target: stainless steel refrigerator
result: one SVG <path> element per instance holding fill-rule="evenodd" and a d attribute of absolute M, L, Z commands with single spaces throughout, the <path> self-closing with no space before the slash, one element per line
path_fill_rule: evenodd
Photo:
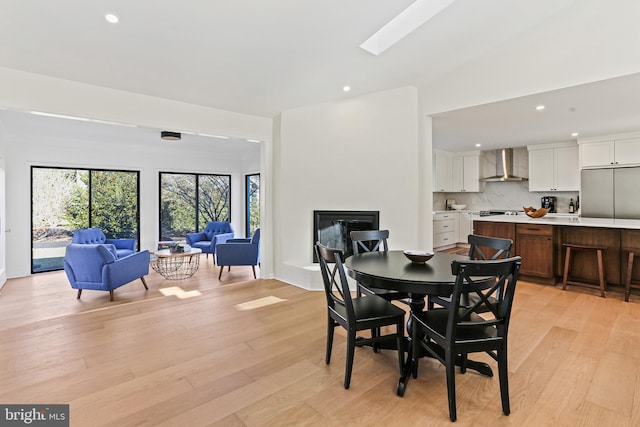
<path fill-rule="evenodd" d="M 581 171 L 581 187 L 580 208 L 582 217 L 629 219 L 640 219 L 640 167 L 592 169 Z"/>

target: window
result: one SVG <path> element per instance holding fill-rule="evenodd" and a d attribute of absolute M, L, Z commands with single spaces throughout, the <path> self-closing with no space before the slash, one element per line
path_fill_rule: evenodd
<path fill-rule="evenodd" d="M 63 269 L 64 248 L 70 243 L 74 231 L 81 228 L 94 227 L 100 228 L 108 238 L 134 238 L 139 242 L 139 172 L 106 170 L 55 168 L 32 166 L 31 171 L 31 183 L 32 187 L 31 202 L 32 238 L 32 273 Z"/>
<path fill-rule="evenodd" d="M 252 236 L 255 230 L 260 227 L 260 174 L 251 174 L 245 176 L 245 190 L 246 198 L 245 202 L 246 232 L 246 236 L 248 237 Z"/>
<path fill-rule="evenodd" d="M 231 215 L 230 207 L 231 199 L 231 175 L 192 174 L 160 172 L 160 225 L 159 240 L 164 241 L 169 240 L 180 241 L 185 239 L 186 234 L 203 230 L 209 221 L 230 221 Z"/>

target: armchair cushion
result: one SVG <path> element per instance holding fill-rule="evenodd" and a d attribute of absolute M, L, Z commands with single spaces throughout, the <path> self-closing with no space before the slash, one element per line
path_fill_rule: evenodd
<path fill-rule="evenodd" d="M 108 239 L 102 230 L 98 228 L 89 228 L 85 229 L 79 229 L 74 232 L 72 240 L 72 243 L 81 244 L 112 244 L 115 250 L 118 258 L 124 257 L 134 253 L 136 249 L 136 240 L 127 238 L 117 239 Z"/>
<path fill-rule="evenodd" d="M 149 272 L 149 250 L 138 252 L 122 258 L 116 258 L 115 247 L 110 244 L 83 244 L 73 243 L 67 246 L 64 261 L 64 269 L 72 288 L 80 290 L 85 289 L 111 291 L 138 278 L 142 279 Z"/>

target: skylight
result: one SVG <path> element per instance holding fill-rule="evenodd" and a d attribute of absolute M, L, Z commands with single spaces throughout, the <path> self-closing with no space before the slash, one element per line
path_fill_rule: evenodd
<path fill-rule="evenodd" d="M 456 0 L 416 0 L 415 2 L 385 25 L 368 39 L 360 45 L 360 47 L 375 55 L 379 55 L 435 16 L 440 12 L 452 4 Z"/>

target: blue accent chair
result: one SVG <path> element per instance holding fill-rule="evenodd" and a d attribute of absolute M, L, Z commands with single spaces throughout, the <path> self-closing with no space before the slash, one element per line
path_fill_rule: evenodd
<path fill-rule="evenodd" d="M 186 235 L 186 242 L 193 248 L 199 248 L 208 258 L 208 254 L 212 254 L 215 262 L 216 245 L 222 243 L 226 242 L 234 237 L 234 231 L 230 222 L 209 222 L 205 227 L 204 232 L 196 233 L 191 233 Z"/>
<path fill-rule="evenodd" d="M 72 243 L 83 244 L 111 244 L 115 247 L 117 254 L 117 258 L 123 258 L 136 252 L 136 240 L 128 238 L 114 239 L 107 239 L 103 231 L 98 228 L 88 228 L 86 229 L 78 229 L 73 234 Z"/>
<path fill-rule="evenodd" d="M 64 269 L 72 288 L 78 289 L 77 298 L 79 299 L 83 289 L 110 291 L 110 300 L 113 301 L 113 290 L 139 278 L 146 289 L 148 289 L 144 276 L 148 274 L 150 255 L 148 250 L 137 252 L 122 258 L 117 258 L 116 249 L 112 244 L 81 244 L 73 243 L 67 246 L 64 261 Z"/>
<path fill-rule="evenodd" d="M 253 270 L 254 279 L 257 278 L 255 268 L 260 262 L 259 246 L 260 234 L 260 229 L 256 229 L 251 239 L 247 238 L 243 239 L 229 239 L 226 243 L 217 245 L 216 252 L 217 265 L 220 266 L 219 279 L 220 279 L 225 265 L 230 272 L 230 266 L 251 266 Z"/>

